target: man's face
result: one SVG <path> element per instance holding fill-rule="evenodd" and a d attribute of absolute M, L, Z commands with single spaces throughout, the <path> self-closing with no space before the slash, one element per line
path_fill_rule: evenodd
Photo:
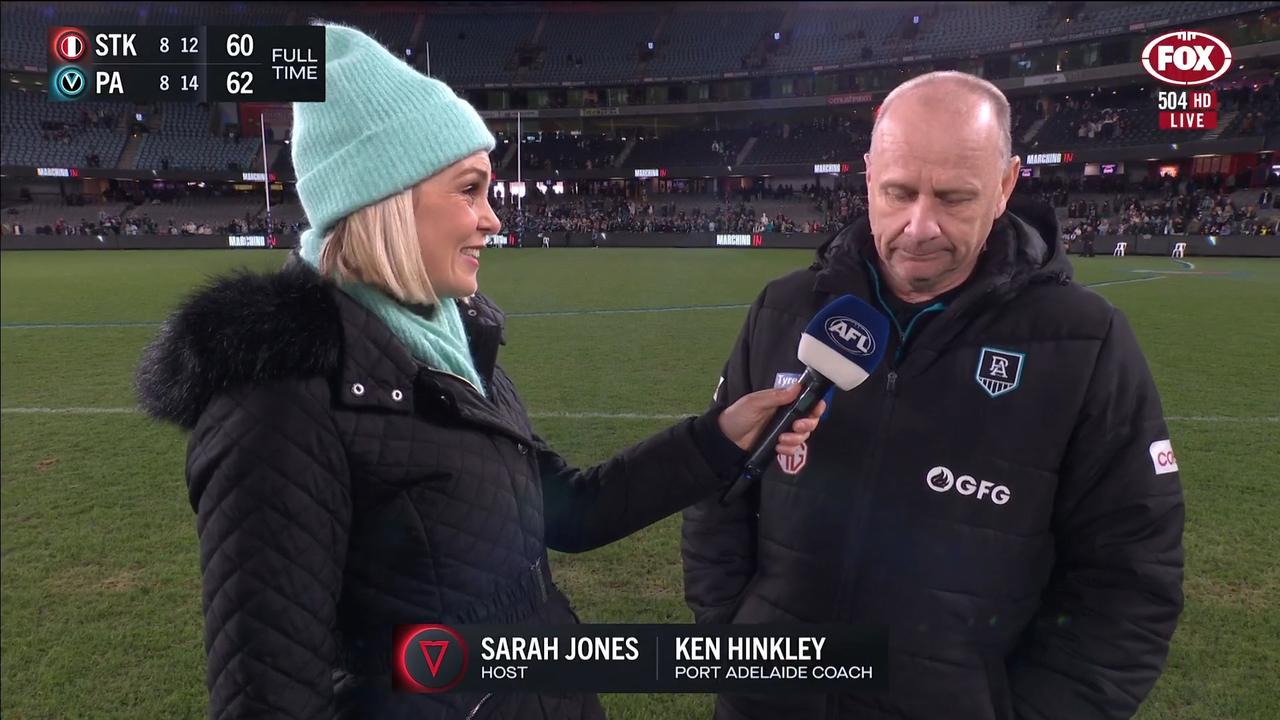
<path fill-rule="evenodd" d="M 1007 164 L 1000 156 L 998 124 L 991 108 L 959 91 L 924 88 L 897 99 L 881 122 L 866 159 L 870 222 L 881 263 L 893 291 L 912 302 L 928 299 L 961 285 L 973 271 L 995 219 L 1002 215 L 1018 175 L 1019 164 L 1015 158 Z"/>

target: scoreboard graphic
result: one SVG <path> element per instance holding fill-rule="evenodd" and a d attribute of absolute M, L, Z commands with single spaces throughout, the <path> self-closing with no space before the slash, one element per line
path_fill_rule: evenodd
<path fill-rule="evenodd" d="M 163 26 L 137 27 L 83 27 L 61 26 L 48 28 L 49 100 L 63 102 L 90 100 L 224 102 L 317 102 L 325 100 L 325 30 L 317 26 L 261 27 Z"/>

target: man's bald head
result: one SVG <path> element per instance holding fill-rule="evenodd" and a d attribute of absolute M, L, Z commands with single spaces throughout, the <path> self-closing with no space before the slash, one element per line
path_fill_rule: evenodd
<path fill-rule="evenodd" d="M 998 89 L 979 78 L 953 71 L 923 75 L 895 89 L 881 106 L 873 132 L 871 151 L 865 156 L 870 223 L 881 265 L 892 292 L 908 302 L 924 302 L 960 285 L 972 274 L 995 220 L 1004 212 L 1017 180 L 1020 164 L 1011 154 L 1009 104 Z"/>
<path fill-rule="evenodd" d="M 973 126 L 968 128 L 952 125 L 957 131 L 993 132 L 1002 171 L 1012 154 L 1011 113 L 1008 100 L 998 88 L 988 81 L 970 74 L 954 71 L 941 71 L 924 74 L 895 87 L 880 105 L 873 129 L 871 146 L 874 153 L 882 126 L 896 104 L 926 104 L 930 113 L 953 122 L 963 119 Z M 900 102 L 908 99 L 914 102 Z"/>

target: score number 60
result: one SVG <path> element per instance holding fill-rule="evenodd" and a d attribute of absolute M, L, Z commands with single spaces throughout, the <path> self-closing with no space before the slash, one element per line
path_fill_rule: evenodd
<path fill-rule="evenodd" d="M 251 85 L 254 78 L 253 73 L 248 71 L 237 72 L 233 71 L 226 74 L 226 88 L 228 93 L 232 95 L 245 95 L 254 94 Z M 254 51 L 254 37 L 250 34 L 230 34 L 227 38 L 226 46 L 228 57 L 250 57 Z"/>

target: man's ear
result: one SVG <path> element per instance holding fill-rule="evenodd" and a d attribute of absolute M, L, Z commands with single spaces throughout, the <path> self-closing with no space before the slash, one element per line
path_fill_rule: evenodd
<path fill-rule="evenodd" d="M 1008 202 L 1020 176 L 1021 163 L 1019 157 L 1015 155 L 1009 159 L 1007 168 L 1003 174 L 1001 180 L 1001 194 L 998 203 L 995 217 L 998 218 L 1004 214 L 1007 208 Z"/>
<path fill-rule="evenodd" d="M 864 153 L 865 181 L 868 188 L 868 192 L 870 193 L 870 189 L 872 185 L 872 165 L 870 152 Z"/>

